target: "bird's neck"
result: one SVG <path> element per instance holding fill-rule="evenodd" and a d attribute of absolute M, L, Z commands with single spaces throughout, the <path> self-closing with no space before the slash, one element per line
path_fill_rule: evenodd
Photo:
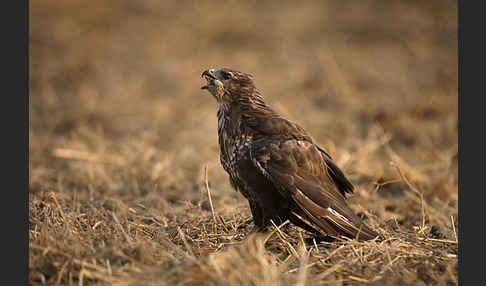
<path fill-rule="evenodd" d="M 253 89 L 251 93 L 241 95 L 238 97 L 239 99 L 237 104 L 242 107 L 243 107 L 242 110 L 254 113 L 263 112 L 267 112 L 271 110 L 271 109 L 265 102 L 263 97 L 257 89 Z"/>
<path fill-rule="evenodd" d="M 225 136 L 232 136 L 235 131 L 235 128 L 239 127 L 240 123 L 240 113 L 237 106 L 233 104 L 224 102 L 222 103 L 218 103 L 218 110 L 217 114 L 218 120 L 218 133 L 221 137 L 223 133 L 226 133 Z"/>
<path fill-rule="evenodd" d="M 253 118 L 263 116 L 268 116 L 277 115 L 274 111 L 270 106 L 266 104 L 263 98 L 260 94 L 256 92 L 249 96 L 239 96 L 238 100 L 234 102 L 218 102 L 218 111 L 217 115 L 220 122 L 223 120 L 233 125 L 240 124 L 245 124 L 245 119 L 249 118 Z"/>
<path fill-rule="evenodd" d="M 266 104 L 261 94 L 254 88 L 251 93 L 245 94 L 246 93 L 239 94 L 237 101 L 229 102 L 219 102 L 218 115 L 218 132 L 220 139 L 224 137 L 229 138 L 237 137 L 240 139 L 247 136 L 252 137 L 255 133 L 259 133 L 262 126 L 259 125 L 264 124 L 266 118 L 271 118 L 279 116 L 270 106 Z"/>

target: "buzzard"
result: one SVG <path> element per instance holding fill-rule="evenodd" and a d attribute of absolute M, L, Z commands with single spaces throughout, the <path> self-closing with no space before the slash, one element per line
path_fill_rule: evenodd
<path fill-rule="evenodd" d="M 362 241 L 376 238 L 378 234 L 365 225 L 362 221 L 348 206 L 345 201 L 347 193 L 352 193 L 354 188 L 352 184 L 334 162 L 329 154 L 317 145 L 309 134 L 299 125 L 282 117 L 266 104 L 260 92 L 256 89 L 251 75 L 227 68 L 207 69 L 202 74 L 208 83 L 200 88 L 205 89 L 218 101 L 218 132 L 221 164 L 228 174 L 232 187 L 237 190 L 248 200 L 255 226 L 258 230 L 262 230 L 269 225 L 271 220 L 278 224 L 287 220 L 300 227 L 313 233 L 336 237 L 342 235 Z"/>

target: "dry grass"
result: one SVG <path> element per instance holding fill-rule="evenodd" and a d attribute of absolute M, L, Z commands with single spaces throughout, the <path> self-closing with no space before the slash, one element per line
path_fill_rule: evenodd
<path fill-rule="evenodd" d="M 92 285 L 456 285 L 458 253 L 457 72 L 457 17 L 455 1 L 359 1 L 265 2 L 79 1 L 34 0 L 30 2 L 30 131 L 29 251 L 30 285 Z M 310 235 L 289 224 L 274 227 L 268 234 L 248 234 L 253 224 L 245 200 L 231 188 L 219 162 L 216 129 L 216 104 L 210 96 L 200 90 L 202 69 L 223 65 L 254 74 L 258 88 L 279 112 L 303 125 L 331 155 L 359 188 L 348 201 L 367 223 L 383 235 L 384 241 L 357 242 L 343 239 L 335 242 L 315 241 Z"/>

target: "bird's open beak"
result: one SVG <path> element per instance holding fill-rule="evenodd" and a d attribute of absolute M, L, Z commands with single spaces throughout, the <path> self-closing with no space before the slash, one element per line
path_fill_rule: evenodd
<path fill-rule="evenodd" d="M 212 82 L 211 81 L 216 79 L 216 77 L 214 75 L 214 69 L 207 69 L 209 70 L 205 70 L 202 74 L 201 77 L 205 77 L 205 80 L 206 78 L 208 84 L 201 87 L 201 89 L 208 89 L 208 85 Z"/>
<path fill-rule="evenodd" d="M 205 77 L 204 76 L 208 77 L 212 79 L 216 79 L 216 77 L 214 75 L 214 69 L 207 69 L 209 70 L 205 70 L 202 74 L 201 77 Z"/>

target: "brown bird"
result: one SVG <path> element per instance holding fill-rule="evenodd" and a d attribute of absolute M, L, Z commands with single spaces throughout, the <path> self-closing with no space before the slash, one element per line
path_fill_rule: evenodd
<path fill-rule="evenodd" d="M 271 224 L 270 220 L 277 224 L 283 223 L 287 219 L 296 225 L 311 232 L 336 237 L 342 235 L 362 241 L 376 238 L 378 234 L 365 225 L 362 221 L 346 204 L 346 193 L 352 193 L 354 188 L 352 184 L 327 153 L 315 143 L 309 134 L 299 125 L 280 116 L 266 103 L 254 84 L 251 75 L 227 68 L 205 70 L 202 75 L 208 83 L 200 88 L 207 89 L 218 103 L 218 133 L 220 149 L 220 159 L 223 167 L 228 174 L 231 185 L 248 200 L 255 225 L 260 231 Z"/>

